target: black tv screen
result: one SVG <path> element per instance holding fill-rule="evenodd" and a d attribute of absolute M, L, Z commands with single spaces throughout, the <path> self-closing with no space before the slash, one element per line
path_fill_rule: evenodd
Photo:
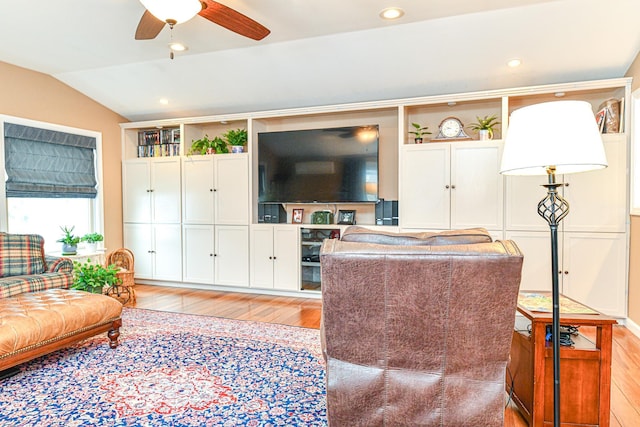
<path fill-rule="evenodd" d="M 259 185 L 258 198 L 260 203 L 343 203 L 376 202 L 378 198 L 378 161 L 379 129 L 377 125 L 336 128 L 258 133 L 258 175 Z"/>

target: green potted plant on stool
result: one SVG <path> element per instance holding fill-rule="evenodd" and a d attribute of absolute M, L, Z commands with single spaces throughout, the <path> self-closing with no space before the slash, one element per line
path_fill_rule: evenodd
<path fill-rule="evenodd" d="M 77 255 L 77 246 L 80 241 L 80 237 L 73 235 L 74 226 L 69 227 L 65 226 L 60 226 L 60 228 L 64 233 L 63 237 L 56 241 L 62 243 L 62 255 Z"/>
<path fill-rule="evenodd" d="M 497 116 L 494 115 L 490 116 L 486 116 L 483 118 L 476 116 L 477 122 L 470 124 L 470 129 L 478 131 L 479 136 L 479 140 L 489 140 L 493 139 L 494 134 L 493 127 L 501 123 L 497 121 Z"/>
<path fill-rule="evenodd" d="M 121 280 L 116 276 L 119 270 L 114 264 L 107 267 L 92 262 L 89 260 L 83 263 L 74 260 L 74 281 L 71 289 L 82 290 L 88 292 L 102 294 L 104 289 L 112 287 L 118 284 Z"/>
<path fill-rule="evenodd" d="M 223 137 L 231 147 L 232 153 L 239 153 L 243 152 L 248 139 L 248 135 L 247 130 L 243 129 L 238 129 L 234 130 L 230 130 L 223 134 Z"/>
<path fill-rule="evenodd" d="M 421 144 L 423 141 L 423 135 L 431 134 L 432 133 L 428 131 L 428 126 L 424 126 L 424 127 L 417 123 L 413 123 L 410 125 L 412 125 L 414 129 L 413 131 L 409 131 L 408 133 L 414 135 L 414 142 L 417 144 Z"/>

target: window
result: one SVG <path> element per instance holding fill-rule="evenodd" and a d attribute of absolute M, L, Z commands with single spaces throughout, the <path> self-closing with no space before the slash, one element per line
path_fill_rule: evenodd
<path fill-rule="evenodd" d="M 97 184 L 100 176 L 100 133 L 93 132 L 19 119 L 3 123 L 4 151 L 5 193 L 6 218 L 2 221 L 9 233 L 34 233 L 42 235 L 45 240 L 45 252 L 60 252 L 61 246 L 57 240 L 62 237 L 61 226 L 75 227 L 74 234 L 80 236 L 92 232 L 102 232 L 102 195 Z"/>

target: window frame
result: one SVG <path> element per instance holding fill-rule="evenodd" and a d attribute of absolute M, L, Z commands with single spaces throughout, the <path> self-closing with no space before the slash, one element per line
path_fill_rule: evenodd
<path fill-rule="evenodd" d="M 55 131 L 81 135 L 95 138 L 96 142 L 95 157 L 94 155 L 97 186 L 97 193 L 91 208 L 90 216 L 90 223 L 93 230 L 92 231 L 104 234 L 104 214 L 102 153 L 102 133 L 94 131 L 57 124 L 28 119 L 6 115 L 0 115 L 0 166 L 3 178 L 0 184 L 0 230 L 4 231 L 8 231 L 8 208 L 5 179 L 6 179 L 5 160 L 4 129 L 4 123 L 7 122 Z"/>

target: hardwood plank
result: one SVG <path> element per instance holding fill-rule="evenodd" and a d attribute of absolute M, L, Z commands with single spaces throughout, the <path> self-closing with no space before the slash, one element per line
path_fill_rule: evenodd
<path fill-rule="evenodd" d="M 322 304 L 320 299 L 306 298 L 298 298 L 236 293 L 143 285 L 136 285 L 137 302 L 126 305 L 133 307 L 173 312 L 213 316 L 255 321 L 275 323 L 319 329 Z M 611 427 L 640 426 L 640 339 L 623 326 L 614 326 L 613 331 L 611 404 Z M 505 409 L 505 427 L 527 427 L 527 423 L 512 402 L 507 402 Z M 580 332 L 591 339 L 596 339 L 592 329 L 582 327 Z"/>

